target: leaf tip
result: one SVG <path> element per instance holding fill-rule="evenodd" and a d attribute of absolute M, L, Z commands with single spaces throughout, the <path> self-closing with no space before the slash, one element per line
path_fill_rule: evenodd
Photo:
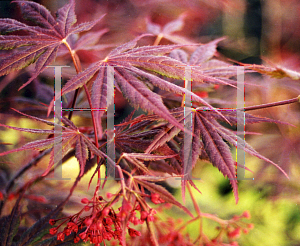
<path fill-rule="evenodd" d="M 54 105 L 54 100 L 52 100 L 49 105 L 47 113 L 47 116 L 48 118 L 52 110 L 52 108 Z"/>

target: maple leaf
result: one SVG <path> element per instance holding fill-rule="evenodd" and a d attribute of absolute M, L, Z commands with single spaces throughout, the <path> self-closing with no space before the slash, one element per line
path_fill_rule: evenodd
<path fill-rule="evenodd" d="M 238 194 L 236 174 L 236 165 L 249 170 L 233 160 L 231 152 L 228 144 L 243 150 L 248 153 L 270 163 L 276 167 L 288 178 L 288 176 L 282 168 L 272 161 L 260 154 L 247 143 L 237 135 L 235 131 L 229 129 L 219 123 L 218 121 L 229 123 L 233 126 L 241 122 L 246 124 L 250 124 L 264 122 L 282 124 L 287 124 L 287 123 L 263 117 L 256 116 L 245 113 L 245 117 L 233 110 L 224 110 L 219 109 L 222 113 L 222 117 L 214 111 L 207 108 L 199 108 L 195 109 L 186 107 L 186 109 L 178 108 L 171 110 L 172 115 L 182 124 L 184 120 L 191 119 L 191 134 L 186 132 L 186 138 L 181 137 L 179 154 L 182 162 L 181 171 L 181 175 L 189 176 L 190 171 L 194 168 L 198 159 L 204 160 L 208 160 L 221 171 L 223 175 L 228 177 L 232 186 L 236 201 L 238 203 Z M 145 153 L 151 153 L 161 146 L 172 139 L 179 134 L 181 130 L 176 128 L 170 124 L 161 127 L 160 132 L 154 137 L 153 141 L 146 150 Z M 187 178 L 182 179 L 182 191 L 184 197 L 184 188 Z"/>
<path fill-rule="evenodd" d="M 238 189 L 237 184 L 235 164 L 232 157 L 230 150 L 227 144 L 223 140 L 216 130 L 214 126 L 207 120 L 205 116 L 198 112 L 195 118 L 196 127 L 200 132 L 203 144 L 206 152 L 209 158 L 213 165 L 217 167 L 223 174 L 223 175 L 228 177 L 232 186 L 235 197 L 236 203 L 238 203 Z M 194 153 L 191 153 L 193 158 Z M 194 154 L 199 154 L 197 152 Z"/>
<path fill-rule="evenodd" d="M 208 78 L 214 78 L 216 81 L 208 81 L 212 84 L 218 81 L 218 82 L 222 81 L 223 84 L 231 85 L 235 85 L 238 83 L 234 80 L 229 78 L 237 75 L 237 68 L 241 66 L 233 65 L 227 62 L 221 61 L 214 58 L 217 52 L 217 46 L 219 42 L 225 39 L 224 37 L 221 37 L 205 44 L 201 44 L 190 56 L 183 50 L 179 49 L 171 51 L 169 56 L 186 64 L 198 71 Z M 251 72 L 251 68 L 245 67 L 243 72 L 247 73 Z M 196 82 L 192 87 L 196 88 L 197 84 Z M 193 79 L 193 83 L 198 81 Z"/>
<path fill-rule="evenodd" d="M 146 111 L 156 113 L 177 127 L 183 130 L 183 127 L 172 117 L 164 104 L 160 96 L 150 90 L 145 83 L 146 81 L 164 90 L 170 91 L 182 95 L 190 95 L 194 100 L 212 108 L 206 101 L 192 92 L 185 89 L 155 75 L 149 72 L 154 72 L 169 77 L 184 80 L 185 76 L 185 68 L 187 65 L 179 61 L 163 55 L 181 47 L 184 45 L 174 45 L 144 46 L 135 48 L 137 41 L 147 35 L 141 35 L 133 40 L 118 47 L 111 51 L 106 58 L 93 64 L 67 82 L 62 89 L 63 94 L 73 91 L 92 79 L 95 74 L 98 73 L 92 85 L 91 97 L 94 109 L 105 109 L 107 106 L 107 80 L 113 69 L 115 84 L 116 88 L 122 92 L 125 98 L 135 107 L 139 107 Z M 210 76 L 203 75 L 203 73 L 192 67 L 191 79 L 194 81 L 209 83 L 228 84 L 228 83 Z M 96 124 L 100 125 L 99 121 L 104 112 L 103 110 L 95 111 L 96 119 Z"/>
<path fill-rule="evenodd" d="M 29 1 L 18 0 L 13 2 L 17 3 L 21 11 L 24 18 L 36 24 L 31 26 L 10 18 L 0 19 L 0 30 L 1 34 L 0 39 L 0 49 L 5 50 L 10 50 L 5 57 L 6 58 L 0 60 L 0 76 L 7 74 L 14 70 L 18 70 L 24 68 L 33 63 L 36 63 L 35 68 L 35 72 L 32 76 L 20 89 L 27 85 L 35 78 L 50 64 L 55 60 L 59 47 L 63 44 L 70 48 L 67 40 L 70 35 L 73 34 L 91 29 L 103 16 L 103 14 L 98 20 L 91 22 L 83 23 L 76 26 L 72 26 L 76 23 L 75 4 L 74 0 L 70 0 L 70 3 L 65 5 L 57 11 L 57 16 L 56 20 L 45 7 L 37 3 Z M 22 35 L 13 34 L 9 35 L 2 35 L 4 34 L 13 33 L 17 31 L 21 31 Z"/>
<path fill-rule="evenodd" d="M 64 157 L 70 150 L 75 148 L 75 156 L 79 162 L 80 170 L 80 177 L 84 174 L 85 167 L 88 156 L 88 150 L 92 153 L 102 158 L 107 158 L 107 157 L 102 151 L 98 150 L 96 146 L 82 133 L 79 130 L 71 121 L 64 117 L 62 118 L 62 122 L 67 126 L 62 126 L 52 122 L 22 113 L 16 110 L 15 111 L 25 116 L 35 120 L 43 122 L 49 125 L 53 126 L 62 127 L 61 136 L 46 138 L 48 139 L 36 140 L 28 143 L 18 148 L 4 152 L 0 153 L 0 156 L 6 155 L 12 153 L 27 150 L 40 150 L 49 149 L 53 147 L 54 145 L 61 144 L 62 148 L 62 157 Z M 14 127 L 1 124 L 0 125 L 7 128 L 30 133 L 41 134 L 55 134 L 55 130 L 34 129 Z M 55 154 L 53 149 L 50 154 L 50 160 L 47 168 L 43 175 L 44 176 L 48 174 L 50 170 L 56 163 L 54 163 L 56 152 Z M 113 161 L 108 158 L 110 165 Z"/>
<path fill-rule="evenodd" d="M 183 37 L 179 35 L 173 34 L 176 32 L 181 31 L 184 25 L 184 20 L 187 14 L 183 13 L 176 19 L 168 23 L 163 27 L 157 24 L 153 23 L 150 19 L 151 18 L 146 18 L 147 30 L 148 33 L 151 33 L 157 36 L 157 38 L 155 41 L 154 45 L 158 44 L 162 38 L 164 38 L 174 43 L 181 44 L 192 44 L 192 42 Z"/>

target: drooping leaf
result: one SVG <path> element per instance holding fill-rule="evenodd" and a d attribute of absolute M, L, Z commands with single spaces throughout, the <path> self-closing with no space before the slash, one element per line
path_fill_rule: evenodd
<path fill-rule="evenodd" d="M 85 164 L 88 157 L 88 151 L 86 143 L 85 143 L 83 138 L 80 136 L 79 137 L 76 141 L 76 150 L 75 155 L 79 163 L 81 172 L 80 171 L 80 175 L 83 175 L 84 171 Z"/>
<path fill-rule="evenodd" d="M 238 136 L 229 130 L 223 127 L 219 127 L 220 126 L 219 124 L 217 129 L 217 130 L 220 136 L 226 141 L 237 148 L 241 149 L 248 153 L 261 159 L 273 165 L 277 168 L 289 179 L 288 175 L 286 173 L 282 168 L 272 161 L 260 154 L 254 149 L 246 142 Z"/>
<path fill-rule="evenodd" d="M 238 201 L 236 173 L 236 166 L 249 169 L 234 161 L 231 154 L 228 144 L 243 150 L 248 153 L 270 163 L 276 167 L 287 177 L 288 177 L 282 168 L 267 158 L 261 155 L 242 139 L 238 136 L 236 131 L 230 130 L 217 121 L 228 122 L 236 126 L 238 118 L 239 123 L 246 124 L 250 124 L 263 122 L 278 123 L 283 123 L 276 120 L 256 116 L 245 113 L 245 118 L 240 114 L 233 110 L 219 110 L 223 113 L 222 117 L 214 111 L 206 108 L 199 108 L 190 110 L 187 108 L 179 108 L 171 110 L 171 114 L 180 122 L 184 119 L 188 120 L 192 118 L 191 131 L 192 134 L 186 134 L 184 139 L 184 133 L 180 134 L 180 130 L 178 129 L 172 133 L 173 129 L 171 124 L 161 125 L 159 132 L 154 137 L 153 141 L 146 150 L 146 153 L 150 153 L 157 148 L 171 141 L 175 142 L 173 137 L 177 136 L 179 140 L 177 140 L 180 147 L 179 153 L 181 161 L 181 165 L 178 169 L 180 174 L 186 176 L 182 181 L 182 190 L 184 198 L 184 189 L 187 181 L 192 179 L 190 172 L 195 165 L 198 159 L 203 160 L 208 160 L 221 171 L 223 175 L 229 178 L 237 201 Z M 185 141 L 190 139 L 190 146 L 185 147 Z M 176 161 L 173 157 L 171 160 Z M 151 119 L 155 119 L 153 116 Z M 174 169 L 174 164 L 172 164 Z"/>
<path fill-rule="evenodd" d="M 184 113 L 184 117 L 186 122 L 191 122 L 191 125 L 186 123 L 185 127 L 193 128 L 191 130 L 192 134 L 188 133 L 189 132 L 184 133 L 184 137 L 179 154 L 180 154 L 182 165 L 182 173 L 183 177 L 181 181 L 182 183 L 182 197 L 185 201 L 185 189 L 187 180 L 192 180 L 191 173 L 192 170 L 195 166 L 200 154 L 202 149 L 203 149 L 204 145 L 200 137 L 201 135 L 201 127 L 196 119 L 196 115 L 190 108 L 185 108 Z"/>
<path fill-rule="evenodd" d="M 223 174 L 223 175 L 228 177 L 232 186 L 235 197 L 236 203 L 238 203 L 238 191 L 236 175 L 236 170 L 232 156 L 229 148 L 227 144 L 223 140 L 217 132 L 212 124 L 204 117 L 199 112 L 196 117 L 197 122 L 199 125 L 201 136 L 204 146 L 204 148 L 209 158 L 213 165 L 219 169 Z"/>
<path fill-rule="evenodd" d="M 48 130 L 34 129 L 30 129 L 15 127 L 5 125 L 0 123 L 0 127 L 1 126 L 11 129 L 15 129 L 14 130 L 26 132 L 31 133 L 46 134 L 53 134 L 53 130 Z"/>

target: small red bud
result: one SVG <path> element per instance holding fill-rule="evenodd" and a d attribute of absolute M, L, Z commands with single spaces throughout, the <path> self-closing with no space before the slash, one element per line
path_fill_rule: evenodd
<path fill-rule="evenodd" d="M 228 236 L 228 238 L 238 238 L 240 235 L 241 231 L 240 227 L 237 228 L 232 231 L 227 233 L 229 234 L 227 234 Z"/>
<path fill-rule="evenodd" d="M 109 200 L 113 195 L 111 193 L 107 192 L 106 195 L 106 196 Z"/>
<path fill-rule="evenodd" d="M 64 233 L 67 235 L 65 236 L 69 236 L 72 232 L 72 229 L 70 228 L 68 228 L 64 230 Z"/>
<path fill-rule="evenodd" d="M 54 219 L 50 219 L 49 222 L 50 225 L 55 225 L 56 221 Z"/>
<path fill-rule="evenodd" d="M 59 232 L 61 233 L 58 233 L 57 238 L 57 240 L 64 241 L 64 238 L 65 236 L 63 232 Z"/>
<path fill-rule="evenodd" d="M 235 221 L 238 221 L 240 218 L 240 216 L 234 215 L 232 219 Z"/>
<path fill-rule="evenodd" d="M 10 195 L 9 193 L 8 200 L 10 200 L 14 199 L 16 195 L 14 193 L 11 193 Z"/>
<path fill-rule="evenodd" d="M 103 209 L 102 212 L 102 213 L 105 218 L 109 213 L 110 209 L 107 207 Z"/>
<path fill-rule="evenodd" d="M 164 200 L 160 198 L 160 195 L 156 193 L 152 193 L 151 196 L 151 201 L 155 204 L 159 204 L 164 202 Z"/>
<path fill-rule="evenodd" d="M 147 216 L 148 218 L 148 213 L 145 211 L 141 211 L 141 216 L 140 218 L 142 221 L 146 220 Z"/>
<path fill-rule="evenodd" d="M 129 235 L 132 237 L 141 236 L 141 232 L 138 231 L 134 229 L 130 228 L 128 228 Z"/>
<path fill-rule="evenodd" d="M 86 232 L 83 232 L 79 234 L 79 236 L 83 241 L 85 239 L 87 235 L 86 236 Z"/>
<path fill-rule="evenodd" d="M 251 217 L 250 212 L 248 211 L 244 211 L 242 215 L 242 217 L 247 218 L 245 219 L 250 219 Z"/>
<path fill-rule="evenodd" d="M 247 228 L 252 229 L 254 228 L 254 224 L 250 223 L 251 224 L 247 224 Z"/>
<path fill-rule="evenodd" d="M 86 218 L 84 221 L 85 225 L 89 226 L 90 225 L 92 224 L 93 220 L 90 218 Z"/>
<path fill-rule="evenodd" d="M 81 198 L 81 203 L 86 204 L 90 203 L 89 202 L 89 199 L 87 198 L 83 198 L 82 200 Z"/>
<path fill-rule="evenodd" d="M 55 235 L 57 232 L 57 228 L 51 228 L 49 231 L 49 232 L 51 235 Z"/>
<path fill-rule="evenodd" d="M 244 228 L 242 231 L 244 234 L 248 234 L 249 232 L 249 230 Z"/>
<path fill-rule="evenodd" d="M 76 224 L 73 222 L 68 222 L 67 225 L 67 227 L 71 228 Z"/>

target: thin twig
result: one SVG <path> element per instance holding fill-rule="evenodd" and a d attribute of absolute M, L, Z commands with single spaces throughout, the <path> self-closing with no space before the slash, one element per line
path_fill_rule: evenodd
<path fill-rule="evenodd" d="M 291 99 L 281 101 L 277 102 L 270 103 L 258 105 L 251 106 L 243 108 L 237 109 L 238 110 L 250 111 L 251 110 L 263 109 L 265 108 L 278 106 L 300 102 L 300 94 L 298 97 Z"/>

